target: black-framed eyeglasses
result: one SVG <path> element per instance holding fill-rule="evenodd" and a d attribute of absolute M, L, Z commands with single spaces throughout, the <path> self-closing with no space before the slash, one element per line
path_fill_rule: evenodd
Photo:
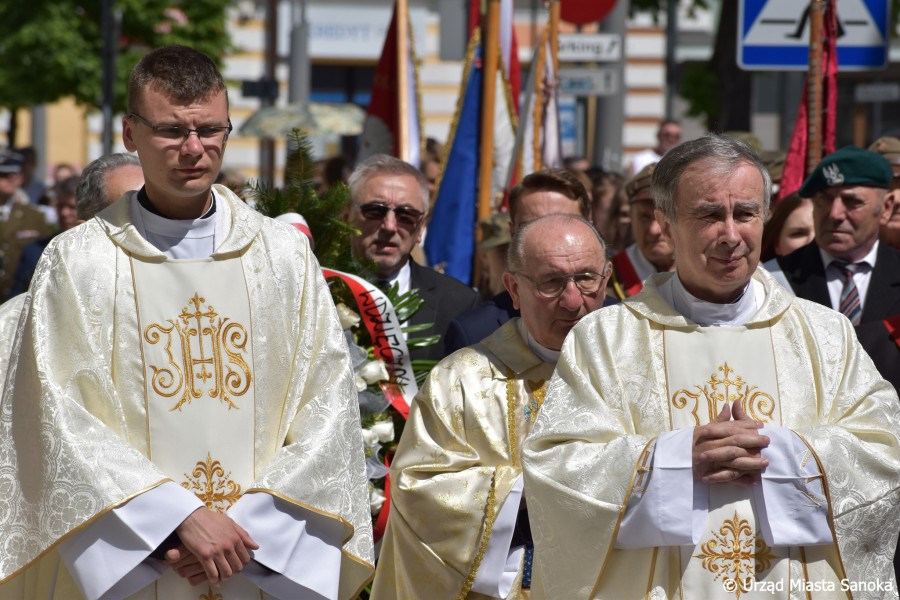
<path fill-rule="evenodd" d="M 209 126 L 193 129 L 179 126 L 169 125 L 155 125 L 140 115 L 132 112 L 128 116 L 139 121 L 152 130 L 154 135 L 160 139 L 182 143 L 187 140 L 191 133 L 195 133 L 202 142 L 219 144 L 224 142 L 233 130 L 233 127 L 229 118 L 227 126 Z"/>
<path fill-rule="evenodd" d="M 379 221 L 383 220 L 389 212 L 393 211 L 398 224 L 405 227 L 413 228 L 419 225 L 424 217 L 425 213 L 411 207 L 402 205 L 394 207 L 380 202 L 372 202 L 368 203 L 354 203 L 364 218 L 368 220 Z"/>
<path fill-rule="evenodd" d="M 513 275 L 519 275 L 527 279 L 542 297 L 553 299 L 562 295 L 570 281 L 574 283 L 581 294 L 592 294 L 598 292 L 611 269 L 607 268 L 605 273 L 587 272 L 561 276 L 556 276 L 538 281 L 520 271 L 513 271 Z"/>

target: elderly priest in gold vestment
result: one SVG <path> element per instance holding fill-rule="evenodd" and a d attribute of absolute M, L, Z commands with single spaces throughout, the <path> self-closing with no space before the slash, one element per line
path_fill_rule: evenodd
<path fill-rule="evenodd" d="M 480 343 L 455 352 L 436 366 L 414 403 L 392 466 L 391 512 L 378 564 L 372 600 L 437 600 L 463 598 L 518 598 L 530 585 L 531 543 L 524 498 L 530 493 L 521 483 L 520 445 L 538 413 L 564 337 L 576 322 L 603 304 L 609 271 L 604 242 L 594 228 L 580 216 L 552 215 L 533 221 L 517 231 L 509 249 L 509 269 L 503 280 L 522 316 L 506 323 Z"/>
<path fill-rule="evenodd" d="M 676 246 L 676 272 L 651 275 L 640 294 L 582 320 L 567 338 L 542 409 L 523 448 L 523 464 L 535 550 L 533 599 L 614 599 L 897 598 L 896 584 L 891 562 L 900 524 L 900 407 L 895 391 L 882 379 L 858 343 L 849 320 L 833 310 L 794 297 L 757 265 L 771 183 L 764 167 L 746 144 L 710 135 L 674 148 L 657 164 L 652 183 L 660 220 Z"/>
<path fill-rule="evenodd" d="M 328 288 L 304 237 L 291 227 L 260 216 L 224 187 L 213 185 L 231 129 L 225 83 L 210 58 L 187 47 L 170 46 L 147 53 L 132 73 L 123 132 L 125 146 L 139 155 L 146 186 L 127 194 L 93 218 L 54 239 L 44 253 L 27 296 L 0 405 L 0 596 L 3 600 L 148 599 L 173 600 L 354 599 L 372 575 L 372 545 L 357 401 L 349 359 Z"/>

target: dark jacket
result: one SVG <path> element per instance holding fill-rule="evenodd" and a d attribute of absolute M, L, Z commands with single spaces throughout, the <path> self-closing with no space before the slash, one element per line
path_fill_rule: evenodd
<path fill-rule="evenodd" d="M 412 359 L 430 359 L 439 360 L 445 356 L 443 335 L 445 335 L 451 321 L 461 313 L 475 306 L 478 301 L 477 292 L 454 278 L 439 273 L 430 268 L 422 266 L 410 259 L 410 284 L 412 289 L 417 289 L 424 303 L 418 312 L 410 318 L 410 324 L 415 325 L 429 323 L 433 323 L 432 327 L 424 331 L 411 334 L 410 337 L 421 337 L 438 334 L 443 338 L 431 346 L 417 349 L 410 348 L 410 352 Z"/>

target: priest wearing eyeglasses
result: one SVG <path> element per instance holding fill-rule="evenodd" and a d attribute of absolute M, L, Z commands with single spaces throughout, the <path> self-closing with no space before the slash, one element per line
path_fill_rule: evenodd
<path fill-rule="evenodd" d="M 851 322 L 839 312 L 794 296 L 757 264 L 772 183 L 763 164 L 747 145 L 730 137 L 708 136 L 672 148 L 658 163 L 651 178 L 657 217 L 676 249 L 676 272 L 652 274 L 639 294 L 583 319 L 568 336 L 541 412 L 523 446 L 524 475 L 535 546 L 535 599 L 649 598 L 735 600 L 762 598 L 897 598 L 897 588 L 891 561 L 900 523 L 900 411 L 896 392 L 881 376 L 857 340 Z"/>
<path fill-rule="evenodd" d="M 214 186 L 231 129 L 225 81 L 210 58 L 186 46 L 169 46 L 149 52 L 131 72 L 128 113 L 123 120 L 123 144 L 138 154 L 146 185 L 138 192 L 129 192 L 88 221 L 56 237 L 44 252 L 25 303 L 0 404 L 0 593 L 2 600 L 149 599 L 181 600 L 271 598 L 354 599 L 373 574 L 372 540 L 356 394 L 348 353 L 328 288 L 305 238 L 294 228 L 259 215 L 223 186 Z"/>
<path fill-rule="evenodd" d="M 451 354 L 433 369 L 414 403 L 391 468 L 391 511 L 373 587 L 373 600 L 438 600 L 462 598 L 520 598 L 531 587 L 533 548 L 525 499 L 530 492 L 523 484 L 519 450 L 541 408 L 545 392 L 566 335 L 581 318 L 602 306 L 611 266 L 607 260 L 605 243 L 595 229 L 581 216 L 552 215 L 533 220 L 516 231 L 509 248 L 509 269 L 503 281 L 520 313 L 479 343 Z"/>
<path fill-rule="evenodd" d="M 477 293 L 461 282 L 415 262 L 410 255 L 415 245 L 423 240 L 429 197 L 428 183 L 423 174 L 411 165 L 391 156 L 381 154 L 372 156 L 357 166 L 348 180 L 352 202 L 348 222 L 362 233 L 351 241 L 352 251 L 358 259 L 371 261 L 375 264 L 377 282 L 386 286 L 397 284 L 401 294 L 416 288 L 424 305 L 410 319 L 410 325 L 433 324 L 429 328 L 419 332 L 417 336 L 444 335 L 450 322 L 460 313 L 474 306 L 478 300 Z M 411 350 L 412 359 L 440 359 L 444 357 L 443 342 Z M 441 223 L 432 223 L 431 227 L 440 227 Z"/>

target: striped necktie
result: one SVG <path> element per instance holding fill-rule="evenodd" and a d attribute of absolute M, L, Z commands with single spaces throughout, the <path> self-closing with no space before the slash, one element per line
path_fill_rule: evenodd
<path fill-rule="evenodd" d="M 834 261 L 830 264 L 840 272 L 843 279 L 843 283 L 838 310 L 847 317 L 853 325 L 859 325 L 862 311 L 861 308 L 861 303 L 858 290 L 853 278 L 854 272 L 853 268 L 854 264 L 849 264 L 842 261 Z"/>

